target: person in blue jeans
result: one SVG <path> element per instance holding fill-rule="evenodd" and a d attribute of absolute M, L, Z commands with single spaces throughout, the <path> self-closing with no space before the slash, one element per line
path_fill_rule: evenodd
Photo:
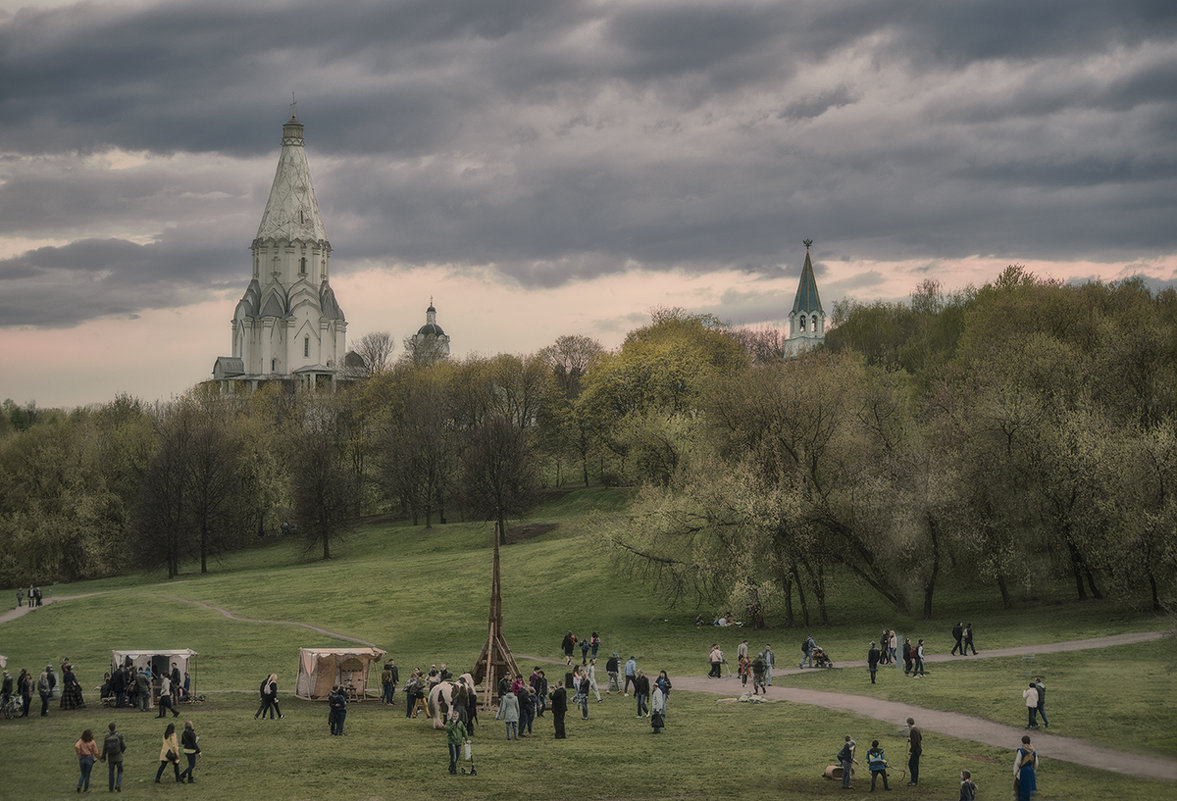
<path fill-rule="evenodd" d="M 650 695 L 650 683 L 648 678 L 640 669 L 637 670 L 634 682 L 635 688 L 635 696 L 637 704 L 637 717 L 642 717 L 649 714 L 648 700 Z"/>
<path fill-rule="evenodd" d="M 75 745 L 75 751 L 79 759 L 80 776 L 77 785 L 77 793 L 89 792 L 89 786 L 92 769 L 95 760 L 99 755 L 98 747 L 91 730 L 86 728 Z"/>
<path fill-rule="evenodd" d="M 804 655 L 802 660 L 799 664 L 799 668 L 805 668 L 807 661 L 809 667 L 813 667 L 812 657 L 813 649 L 817 646 L 811 634 L 807 636 L 804 645 Z"/>
<path fill-rule="evenodd" d="M 850 735 L 846 735 L 844 744 L 837 755 L 838 760 L 842 768 L 842 789 L 852 789 L 851 782 L 856 744 Z"/>
<path fill-rule="evenodd" d="M 449 753 L 449 774 L 456 774 L 461 748 L 467 737 L 467 733 L 464 724 L 456 717 L 446 723 L 445 728 L 447 735 L 447 741 Z"/>

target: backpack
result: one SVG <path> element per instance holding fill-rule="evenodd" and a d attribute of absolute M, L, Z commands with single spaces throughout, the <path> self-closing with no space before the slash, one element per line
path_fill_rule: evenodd
<path fill-rule="evenodd" d="M 755 673 L 759 674 L 763 674 L 767 668 L 767 664 L 762 655 L 758 655 L 752 662 L 752 668 Z"/>
<path fill-rule="evenodd" d="M 118 756 L 126 752 L 123 746 L 122 738 L 116 733 L 108 734 L 104 741 L 104 753 L 112 757 Z"/>
<path fill-rule="evenodd" d="M 807 637 L 801 644 L 801 652 L 806 655 L 809 651 L 808 646 L 809 641 Z"/>

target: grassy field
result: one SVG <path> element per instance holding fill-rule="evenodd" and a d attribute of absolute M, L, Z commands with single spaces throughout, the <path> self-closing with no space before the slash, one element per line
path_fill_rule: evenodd
<path fill-rule="evenodd" d="M 351 706 L 347 738 L 327 737 L 326 706 L 292 699 L 298 647 L 332 645 L 331 638 L 283 623 L 234 621 L 192 602 L 209 603 L 248 619 L 308 622 L 386 648 L 402 668 L 445 661 L 464 670 L 476 657 L 486 636 L 490 528 L 483 524 L 453 524 L 428 530 L 388 522 L 359 527 L 329 564 L 309 560 L 294 543 L 282 542 L 230 556 L 204 576 L 189 572 L 170 582 L 155 576 L 134 576 L 53 588 L 57 596 L 93 592 L 99 595 L 45 607 L 0 627 L 0 648 L 12 673 L 70 657 L 87 689 L 98 685 L 113 648 L 192 648 L 199 652 L 197 687 L 209 700 L 181 711 L 195 721 L 205 753 L 188 796 L 272 799 L 336 798 L 372 801 L 418 798 L 446 782 L 456 798 L 549 798 L 570 793 L 587 799 L 859 797 L 870 781 L 848 794 L 817 776 L 849 732 L 865 747 L 877 736 L 896 765 L 904 761 L 900 731 L 874 721 L 791 704 L 750 705 L 718 702 L 714 696 L 673 693 L 667 731 L 656 738 L 626 700 L 614 697 L 590 708 L 590 721 L 569 718 L 569 740 L 553 741 L 546 721 L 533 739 L 505 743 L 494 720 L 483 719 L 476 751 L 478 778 L 447 776 L 444 740 L 425 723 L 373 702 Z M 671 609 L 631 579 L 615 574 L 594 533 L 594 518 L 618 512 L 625 498 L 612 490 L 587 490 L 553 500 L 530 517 L 555 528 L 502 550 L 505 633 L 515 653 L 554 657 L 564 630 L 601 632 L 606 653 L 635 654 L 644 669 L 703 674 L 707 647 L 720 630 L 693 626 L 695 609 Z M 1018 658 L 931 665 L 932 677 L 915 683 L 886 670 L 873 689 L 862 671 L 821 671 L 781 681 L 884 697 L 1021 724 L 1021 688 L 1030 669 L 1047 675 L 1052 730 L 1130 750 L 1177 755 L 1172 640 L 1111 650 L 1038 657 L 1031 667 Z M 1036 605 L 1005 612 L 977 589 L 944 598 L 942 617 L 929 623 L 894 617 L 851 581 L 840 580 L 834 595 L 835 626 L 813 632 L 837 659 L 864 658 L 866 643 L 885 626 L 928 638 L 932 650 L 949 650 L 952 620 L 972 619 L 981 649 L 1165 627 L 1168 623 L 1105 603 L 1066 604 L 1044 593 Z M 153 779 L 162 720 L 132 711 L 86 710 L 0 723 L 0 800 L 72 796 L 76 762 L 70 746 L 84 727 L 102 730 L 113 717 L 130 740 L 128 793 Z M 955 798 L 958 770 L 972 770 L 986 798 L 1008 793 L 1010 752 L 929 735 L 920 789 L 904 788 L 904 798 Z M 1174 785 L 1123 779 L 1101 771 L 1043 760 L 1042 798 L 1173 799 Z M 806 631 L 780 628 L 763 632 L 723 630 L 729 653 L 745 632 L 757 647 L 770 640 L 782 665 L 792 660 Z M 277 671 L 286 720 L 254 722 L 256 685 L 270 670 Z M 105 768 L 96 767 L 97 788 L 105 792 Z"/>

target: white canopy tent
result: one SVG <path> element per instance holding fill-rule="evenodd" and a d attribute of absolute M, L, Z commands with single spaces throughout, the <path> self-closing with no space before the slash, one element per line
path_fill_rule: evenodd
<path fill-rule="evenodd" d="M 365 697 L 371 664 L 379 660 L 387 653 L 383 649 L 371 647 L 359 648 L 300 648 L 299 671 L 296 686 L 296 697 L 308 700 L 324 700 L 330 694 L 331 688 L 337 685 L 344 686 L 355 700 L 361 700 Z"/>
<path fill-rule="evenodd" d="M 197 678 L 195 658 L 198 652 L 188 649 L 146 649 L 142 650 L 112 650 L 112 671 L 127 664 L 137 672 L 150 665 L 152 677 L 171 671 L 171 663 L 175 663 L 182 676 L 186 673 L 191 677 L 190 692 L 195 694 Z"/>

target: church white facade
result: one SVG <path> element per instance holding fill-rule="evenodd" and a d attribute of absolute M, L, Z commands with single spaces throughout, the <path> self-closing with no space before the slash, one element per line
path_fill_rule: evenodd
<path fill-rule="evenodd" d="M 303 126 L 293 115 L 283 126 L 282 145 L 275 177 L 259 228 L 251 246 L 252 277 L 231 321 L 231 355 L 217 358 L 212 375 L 224 388 L 237 381 L 255 387 L 264 382 L 279 381 L 301 387 L 328 387 L 344 376 L 347 322 L 329 283 L 331 249 L 320 215 L 304 147 Z"/>

